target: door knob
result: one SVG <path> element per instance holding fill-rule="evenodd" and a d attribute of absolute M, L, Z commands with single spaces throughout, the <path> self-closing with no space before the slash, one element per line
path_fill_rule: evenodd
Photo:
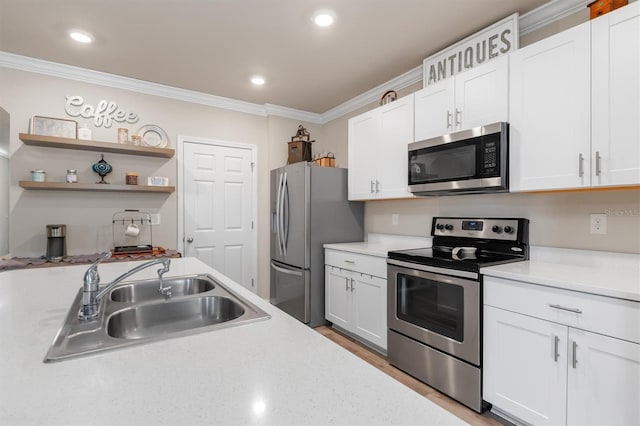
<path fill-rule="evenodd" d="M 191 243 L 195 240 L 191 237 L 189 237 L 186 239 L 187 243 Z"/>

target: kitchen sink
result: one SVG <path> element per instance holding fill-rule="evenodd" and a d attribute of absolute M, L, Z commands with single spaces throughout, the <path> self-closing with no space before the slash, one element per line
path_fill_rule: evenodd
<path fill-rule="evenodd" d="M 82 287 L 78 292 L 64 322 L 45 357 L 44 362 L 53 362 L 109 350 L 182 336 L 190 335 L 235 326 L 237 326 L 271 318 L 267 313 L 229 289 L 208 274 L 174 277 L 163 278 L 163 287 L 171 287 L 172 298 L 167 298 L 159 292 L 160 284 L 158 279 L 126 282 L 116 286 L 99 301 L 100 306 L 98 318 L 90 320 L 81 320 L 78 315 L 82 305 Z"/>
<path fill-rule="evenodd" d="M 153 279 L 147 281 L 118 286 L 111 291 L 110 296 L 111 300 L 117 302 L 133 303 L 157 300 L 164 300 L 165 296 L 158 291 L 159 283 L 159 279 Z M 188 277 L 170 278 L 163 279 L 163 285 L 170 286 L 172 297 L 178 297 L 182 296 L 202 293 L 214 289 L 215 285 L 212 280 L 198 276 L 186 276 Z"/>
<path fill-rule="evenodd" d="M 244 314 L 245 310 L 240 304 L 226 297 L 218 296 L 206 296 L 181 300 L 170 303 L 149 304 L 125 309 L 112 315 L 107 322 L 107 332 L 109 336 L 122 339 L 141 339 L 159 336 L 173 333 L 227 322 L 235 319 Z"/>

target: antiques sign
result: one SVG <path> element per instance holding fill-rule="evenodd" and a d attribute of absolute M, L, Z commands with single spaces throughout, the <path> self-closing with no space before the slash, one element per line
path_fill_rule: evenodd
<path fill-rule="evenodd" d="M 519 37 L 518 14 L 516 13 L 460 41 L 446 49 L 426 58 L 423 62 L 423 88 L 451 77 L 456 74 L 479 65 L 515 50 L 519 48 Z"/>
<path fill-rule="evenodd" d="M 65 112 L 72 117 L 93 118 L 94 125 L 98 127 L 102 126 L 106 128 L 111 127 L 113 121 L 120 122 L 134 123 L 138 121 L 138 117 L 136 113 L 131 112 L 127 112 L 119 108 L 116 102 L 104 100 L 99 101 L 95 107 L 84 103 L 84 99 L 80 96 L 66 96 Z"/>

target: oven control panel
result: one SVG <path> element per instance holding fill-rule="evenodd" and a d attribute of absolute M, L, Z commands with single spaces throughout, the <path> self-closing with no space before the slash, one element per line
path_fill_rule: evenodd
<path fill-rule="evenodd" d="M 529 220 L 525 219 L 495 218 L 456 218 L 434 217 L 433 223 L 431 236 L 435 236 L 462 237 L 466 238 L 489 239 L 512 241 L 516 241 L 522 237 L 524 229 Z"/>

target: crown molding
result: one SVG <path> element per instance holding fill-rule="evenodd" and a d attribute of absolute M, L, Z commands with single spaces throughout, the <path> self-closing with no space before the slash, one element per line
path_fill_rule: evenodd
<path fill-rule="evenodd" d="M 322 123 L 324 124 L 333 120 L 341 117 L 355 110 L 375 102 L 379 101 L 382 94 L 389 90 L 400 90 L 423 80 L 422 65 L 421 65 L 395 78 L 373 88 L 329 110 L 322 114 Z"/>
<path fill-rule="evenodd" d="M 267 116 L 271 115 L 276 116 L 318 124 L 324 124 L 323 115 L 321 114 L 309 112 L 267 103 L 263 105 Z"/>
<path fill-rule="evenodd" d="M 519 17 L 520 36 L 521 36 L 536 30 L 584 9 L 593 0 L 553 0 Z"/>

